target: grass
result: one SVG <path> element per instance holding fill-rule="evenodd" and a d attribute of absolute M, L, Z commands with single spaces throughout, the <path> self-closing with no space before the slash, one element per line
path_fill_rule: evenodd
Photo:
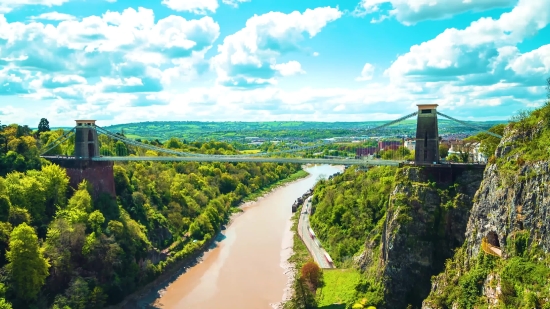
<path fill-rule="evenodd" d="M 306 171 L 304 170 L 300 170 L 295 173 L 284 179 L 278 181 L 262 189 L 252 193 L 245 198 L 244 202 L 256 200 L 258 198 L 264 195 L 275 188 L 296 180 L 307 177 L 310 174 Z"/>
<path fill-rule="evenodd" d="M 318 290 L 318 308 L 345 308 L 347 304 L 352 302 L 356 293 L 355 288 L 361 277 L 359 271 L 355 269 L 334 269 L 330 270 L 324 270 L 323 273 L 324 286 Z"/>
<path fill-rule="evenodd" d="M 293 240 L 293 253 L 291 257 L 287 260 L 295 265 L 296 269 L 300 269 L 308 260 L 312 258 L 305 244 L 301 238 L 298 233 L 298 224 L 303 205 L 301 203 L 298 207 L 292 218 L 293 225 L 291 229 L 294 233 Z"/>

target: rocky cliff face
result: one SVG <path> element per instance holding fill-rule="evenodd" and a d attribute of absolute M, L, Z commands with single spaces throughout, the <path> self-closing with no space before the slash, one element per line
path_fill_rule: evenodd
<path fill-rule="evenodd" d="M 454 183 L 438 184 L 430 181 L 438 170 L 428 170 L 417 167 L 405 167 L 398 170 L 396 177 L 396 185 L 392 193 L 384 224 L 371 233 L 366 245 L 366 249 L 356 262 L 370 276 L 374 277 L 375 281 L 382 282 L 383 298 L 385 305 L 377 308 L 390 308 L 395 309 L 406 308 L 408 304 L 419 307 L 422 301 L 430 292 L 430 278 L 443 269 L 445 259 L 452 257 L 453 249 L 464 243 L 466 226 L 475 193 L 482 179 L 482 169 L 453 171 L 458 174 Z M 444 173 L 451 173 L 450 169 L 444 171 Z"/>
<path fill-rule="evenodd" d="M 513 126 L 508 127 L 492 159 L 492 163 L 487 166 L 481 186 L 476 194 L 465 234 L 466 240 L 462 247 L 448 263 L 445 271 L 434 278 L 430 295 L 423 303 L 422 309 L 468 308 L 541 308 L 550 308 L 550 282 L 548 278 L 550 261 L 548 253 L 550 249 L 550 164 L 547 160 L 550 156 L 550 149 L 541 149 L 541 145 L 547 145 L 543 123 L 539 121 L 526 129 L 520 130 Z M 501 249 L 501 256 L 488 254 L 482 247 L 484 242 Z"/>

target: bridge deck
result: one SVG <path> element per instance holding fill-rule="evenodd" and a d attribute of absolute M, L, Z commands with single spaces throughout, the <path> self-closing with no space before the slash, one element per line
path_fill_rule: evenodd
<path fill-rule="evenodd" d="M 373 160 L 351 159 L 329 159 L 307 158 L 287 158 L 265 157 L 241 157 L 219 156 L 211 155 L 213 156 L 187 157 L 164 156 L 156 157 L 134 156 L 119 157 L 105 156 L 91 158 L 94 161 L 167 161 L 172 162 L 176 161 L 197 162 L 255 162 L 264 163 L 268 162 L 275 163 L 287 163 L 310 164 L 323 164 L 346 165 L 374 165 L 397 166 L 404 161 L 384 160 Z"/>

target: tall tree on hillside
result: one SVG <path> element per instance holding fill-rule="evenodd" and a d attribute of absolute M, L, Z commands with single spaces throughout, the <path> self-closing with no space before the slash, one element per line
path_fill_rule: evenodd
<path fill-rule="evenodd" d="M 40 133 L 50 131 L 49 122 L 46 118 L 42 118 L 38 126 L 38 131 L 39 135 Z"/>
<path fill-rule="evenodd" d="M 16 295 L 20 300 L 27 301 L 35 299 L 41 288 L 44 284 L 45 280 L 48 275 L 49 263 L 43 256 L 43 250 L 39 247 L 38 238 L 33 228 L 23 222 L 12 231 L 10 237 L 9 250 L 6 255 L 9 262 L 8 267 L 10 271 L 13 282 L 13 289 Z"/>
<path fill-rule="evenodd" d="M 310 259 L 309 261 L 302 266 L 301 271 L 301 275 L 307 285 L 314 295 L 317 289 L 320 285 L 322 281 L 322 273 L 320 268 L 317 263 Z"/>

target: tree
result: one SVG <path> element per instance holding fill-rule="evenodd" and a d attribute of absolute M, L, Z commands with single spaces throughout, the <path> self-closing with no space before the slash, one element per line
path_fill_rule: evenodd
<path fill-rule="evenodd" d="M 6 195 L 0 195 L 0 221 L 4 222 L 8 221 L 10 211 L 11 207 L 11 203 L 9 199 Z"/>
<path fill-rule="evenodd" d="M 41 134 L 39 133 L 50 131 L 49 122 L 46 118 L 42 118 L 39 123 L 38 128 L 38 133 Z"/>
<path fill-rule="evenodd" d="M 456 154 L 452 154 L 447 157 L 447 161 L 452 162 L 459 162 L 460 160 L 460 159 Z"/>
<path fill-rule="evenodd" d="M 312 260 L 310 260 L 304 264 L 301 269 L 301 275 L 305 282 L 308 286 L 313 294 L 315 294 L 315 292 L 320 285 L 322 275 L 320 267 Z"/>
<path fill-rule="evenodd" d="M 48 270 L 50 266 L 48 260 L 43 257 L 43 249 L 39 248 L 38 238 L 33 228 L 24 223 L 13 229 L 10 237 L 9 250 L 6 255 L 9 262 L 7 266 L 11 273 L 11 277 L 13 281 L 13 289 L 17 298 L 25 301 L 34 300 L 38 294 L 41 288 L 44 284 L 45 280 L 49 273 Z"/>
<path fill-rule="evenodd" d="M 293 288 L 294 294 L 287 305 L 291 309 L 310 309 L 317 308 L 317 304 L 314 296 L 308 288 L 306 283 L 304 279 L 300 277 L 295 280 Z"/>
<path fill-rule="evenodd" d="M 446 145 L 443 144 L 439 146 L 439 149 L 440 157 L 444 159 L 445 158 L 448 156 L 449 149 L 450 148 Z"/>

